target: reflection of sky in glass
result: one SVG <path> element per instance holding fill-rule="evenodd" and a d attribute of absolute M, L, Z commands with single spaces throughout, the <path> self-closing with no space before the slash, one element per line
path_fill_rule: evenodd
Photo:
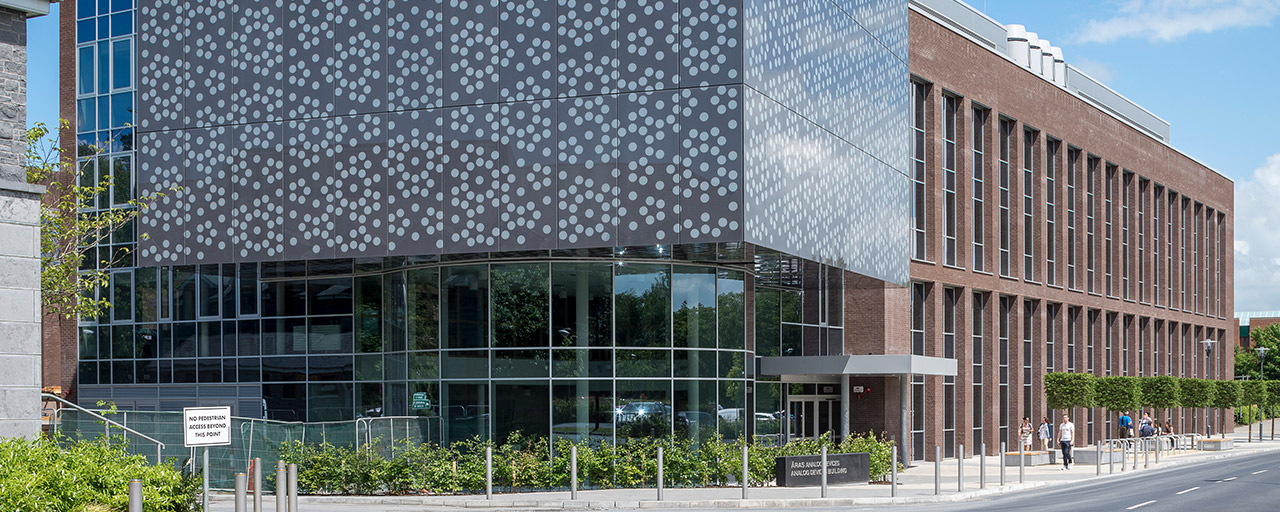
<path fill-rule="evenodd" d="M 715 306 L 716 281 L 714 269 L 710 269 L 682 267 L 677 267 L 672 286 L 674 300 L 672 304 L 673 312 L 685 307 L 694 308 L 701 306 L 710 308 Z"/>
<path fill-rule="evenodd" d="M 663 286 L 663 278 L 668 271 L 668 267 L 664 265 L 649 265 L 639 264 L 620 267 L 615 281 L 616 291 L 619 295 L 628 294 L 638 297 L 653 288 L 659 288 Z"/>

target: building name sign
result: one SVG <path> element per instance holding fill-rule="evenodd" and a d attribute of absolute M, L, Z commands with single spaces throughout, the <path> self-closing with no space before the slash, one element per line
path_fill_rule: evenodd
<path fill-rule="evenodd" d="M 775 461 L 775 477 L 779 486 L 807 486 L 820 485 L 823 468 L 820 455 L 779 457 Z M 828 454 L 826 468 L 828 484 L 857 483 L 869 482 L 869 453 L 843 453 L 841 454 Z"/>
<path fill-rule="evenodd" d="M 196 407 L 183 409 L 183 435 L 185 447 L 220 446 L 231 444 L 231 408 L 225 407 Z"/>

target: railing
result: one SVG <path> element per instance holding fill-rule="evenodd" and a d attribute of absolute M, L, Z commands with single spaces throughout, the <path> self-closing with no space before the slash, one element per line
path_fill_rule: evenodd
<path fill-rule="evenodd" d="M 104 433 L 106 437 L 106 442 L 110 443 L 110 426 L 115 426 L 125 432 L 136 436 L 146 441 L 153 443 L 156 447 L 156 464 L 160 463 L 165 444 L 160 441 L 140 432 L 60 397 L 46 393 L 42 393 L 40 398 L 54 400 L 64 405 L 86 414 L 104 423 Z M 63 408 L 58 408 L 54 413 L 52 429 L 56 438 L 60 418 Z"/>

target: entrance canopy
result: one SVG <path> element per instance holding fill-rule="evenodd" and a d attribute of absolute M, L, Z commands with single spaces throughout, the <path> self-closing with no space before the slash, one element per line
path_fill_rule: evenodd
<path fill-rule="evenodd" d="M 917 375 L 957 376 L 957 361 L 952 359 L 912 355 L 851 355 L 776 357 L 760 357 L 760 371 L 761 375 L 780 376 L 783 382 L 838 382 L 841 375 L 876 376 Z"/>

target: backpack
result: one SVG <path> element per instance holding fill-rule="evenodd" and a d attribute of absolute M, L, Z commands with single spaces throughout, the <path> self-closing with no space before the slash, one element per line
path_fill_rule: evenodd
<path fill-rule="evenodd" d="M 1154 435 L 1154 428 L 1149 424 L 1145 424 L 1141 426 L 1140 431 L 1141 436 L 1145 437 L 1149 437 Z"/>

